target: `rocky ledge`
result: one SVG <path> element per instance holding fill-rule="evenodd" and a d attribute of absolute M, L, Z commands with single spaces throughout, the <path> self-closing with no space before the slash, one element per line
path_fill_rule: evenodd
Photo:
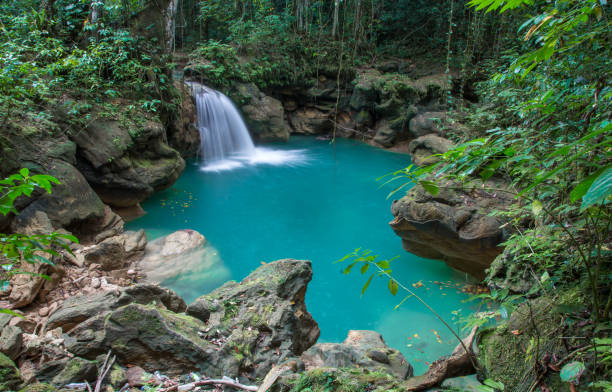
<path fill-rule="evenodd" d="M 463 187 L 459 184 L 447 181 L 442 183 L 438 194 L 434 196 L 430 194 L 420 185 L 415 186 L 402 198 L 393 202 L 391 209 L 394 218 L 390 223 L 391 227 L 401 239 L 404 249 L 420 257 L 445 261 L 449 266 L 468 273 L 479 279 L 484 278 L 486 270 L 503 249 L 500 245 L 504 238 L 503 221 L 499 217 L 488 215 L 491 210 L 504 210 L 512 201 L 512 196 L 504 190 L 505 185 L 498 180 L 491 180 L 485 184 L 477 184 L 471 187 Z"/>
<path fill-rule="evenodd" d="M 399 351 L 389 348 L 378 333 L 371 331 L 350 331 L 345 342 L 315 344 L 319 334 L 319 327 L 306 308 L 304 301 L 307 285 L 313 276 L 310 261 L 286 259 L 264 264 L 240 282 L 231 282 L 197 299 L 189 306 L 171 290 L 146 282 L 123 288 L 116 287 L 88 295 L 78 295 L 68 299 L 50 315 L 40 331 L 22 331 L 8 314 L 0 316 L 0 351 L 0 361 L 7 370 L 0 375 L 0 390 L 15 390 L 23 383 L 32 386 L 36 382 L 46 382 L 48 390 L 65 387 L 69 383 L 95 382 L 109 351 L 116 357 L 116 362 L 103 382 L 116 390 L 126 385 L 140 387 L 156 371 L 171 377 L 179 377 L 192 371 L 214 378 L 230 377 L 244 383 L 252 383 L 263 378 L 283 363 L 285 378 L 292 374 L 324 368 L 349 368 L 380 373 L 402 381 L 412 375 L 412 368 Z"/>

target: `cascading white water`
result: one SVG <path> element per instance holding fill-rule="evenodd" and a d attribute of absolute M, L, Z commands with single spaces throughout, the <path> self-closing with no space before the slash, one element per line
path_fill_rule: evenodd
<path fill-rule="evenodd" d="M 307 160 L 303 150 L 286 150 L 255 147 L 247 128 L 239 112 L 230 99 L 220 92 L 194 82 L 189 82 L 196 100 L 197 118 L 197 126 L 199 130 L 201 141 L 201 153 L 203 164 L 202 169 L 206 171 L 217 171 L 233 169 L 245 165 L 263 164 L 278 165 L 303 163 Z"/>
<path fill-rule="evenodd" d="M 228 97 L 217 91 L 198 84 L 191 84 L 196 101 L 197 115 L 197 126 L 200 131 L 202 159 L 206 165 L 218 161 L 222 161 L 237 155 L 248 156 L 255 154 L 255 147 L 247 129 L 238 111 Z"/>

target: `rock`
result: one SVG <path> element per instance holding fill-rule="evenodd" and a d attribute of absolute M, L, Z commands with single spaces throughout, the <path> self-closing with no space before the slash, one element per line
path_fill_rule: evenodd
<path fill-rule="evenodd" d="M 139 230 L 138 232 L 128 231 L 103 240 L 102 242 L 84 251 L 84 260 L 86 265 L 98 264 L 102 270 L 109 271 L 122 269 L 132 259 L 143 254 L 146 243 L 146 236 L 144 230 Z"/>
<path fill-rule="evenodd" d="M 72 140 L 77 144 L 77 167 L 104 202 L 115 207 L 127 207 L 134 206 L 155 192 L 166 188 L 174 183 L 184 168 L 185 162 L 177 151 L 168 146 L 164 140 L 165 130 L 161 122 L 142 112 L 129 114 L 122 113 L 119 119 L 94 118 L 85 129 L 71 135 Z"/>
<path fill-rule="evenodd" d="M 410 120 L 409 129 L 412 136 L 416 138 L 430 134 L 435 134 L 440 135 L 443 133 L 442 128 L 442 124 L 446 122 L 447 116 L 445 112 L 427 112 L 425 113 L 420 113 Z"/>
<path fill-rule="evenodd" d="M 54 377 L 61 373 L 64 368 L 68 362 L 68 358 L 60 358 L 62 359 L 50 360 L 42 363 L 35 372 L 35 377 L 39 382 L 50 383 Z"/>
<path fill-rule="evenodd" d="M 55 388 L 50 385 L 42 383 L 35 383 L 33 384 L 29 384 L 19 391 L 20 392 L 55 392 L 56 390 Z"/>
<path fill-rule="evenodd" d="M 284 120 L 284 111 L 283 106 L 279 100 L 264 94 L 258 89 L 256 85 L 252 84 L 237 84 L 236 91 L 232 96 L 238 103 L 244 116 L 245 121 L 254 139 L 261 142 L 280 141 L 289 141 L 289 131 Z"/>
<path fill-rule="evenodd" d="M 350 104 L 351 108 L 356 111 L 367 110 L 372 110 L 379 96 L 379 89 L 377 85 L 379 81 L 382 77 L 381 73 L 375 70 L 367 70 L 359 74 L 351 97 Z"/>
<path fill-rule="evenodd" d="M 4 355 L 5 354 L 0 353 L 0 392 L 5 391 L 9 392 L 18 390 L 22 382 L 21 376 L 19 371 L 11 359 Z"/>
<path fill-rule="evenodd" d="M 189 305 L 186 311 L 187 314 L 196 318 L 204 322 L 206 322 L 210 319 L 211 309 L 215 309 L 212 305 L 206 298 L 201 297 Z"/>
<path fill-rule="evenodd" d="M 91 382 L 96 380 L 98 375 L 96 364 L 96 362 L 86 360 L 81 358 L 75 357 L 66 362 L 64 367 L 52 380 L 52 384 L 61 387 L 71 383 L 82 382 Z"/>
<path fill-rule="evenodd" d="M 138 284 L 126 288 L 120 291 L 108 291 L 90 296 L 81 295 L 69 298 L 62 305 L 56 312 L 51 315 L 48 321 L 47 329 L 52 329 L 60 327 L 66 332 L 86 320 L 96 316 L 133 302 L 147 304 L 155 301 L 162 304 L 172 311 L 181 312 L 185 310 L 186 306 L 183 300 L 171 290 L 150 284 Z"/>
<path fill-rule="evenodd" d="M 101 282 L 99 278 L 95 278 L 95 277 L 91 279 L 91 281 L 90 286 L 95 289 L 96 289 L 100 288 L 101 284 Z"/>
<path fill-rule="evenodd" d="M 18 357 L 21 352 L 22 346 L 22 330 L 15 326 L 6 325 L 2 330 L 0 337 L 0 351 L 14 361 Z"/>
<path fill-rule="evenodd" d="M 435 134 L 429 134 L 427 135 L 421 136 L 413 140 L 409 144 L 408 149 L 411 156 L 412 162 L 419 166 L 429 165 L 439 161 L 439 157 L 433 157 L 432 154 L 442 154 L 455 147 L 450 140 L 441 137 Z"/>
<path fill-rule="evenodd" d="M 343 343 L 318 343 L 302 354 L 301 358 L 305 365 L 307 371 L 319 368 L 355 368 L 366 369 L 373 372 L 381 371 L 402 379 L 413 376 L 413 369 L 404 356 L 397 350 L 388 347 L 379 333 L 372 331 L 359 331 L 351 330 Z"/>
<path fill-rule="evenodd" d="M 33 225 L 40 221 L 40 213 L 46 214 L 50 222 L 51 228 L 68 228 L 77 227 L 84 231 L 88 231 L 88 224 L 102 218 L 104 214 L 104 206 L 98 195 L 94 192 L 85 178 L 73 165 L 60 160 L 54 160 L 46 167 L 40 169 L 44 173 L 55 177 L 62 183 L 54 186 L 51 194 L 44 193 L 20 212 L 14 220 L 12 227 L 15 232 L 23 232 L 22 227 Z M 47 234 L 54 230 L 44 233 Z"/>
<path fill-rule="evenodd" d="M 146 280 L 159 283 L 172 279 L 175 284 L 183 284 L 187 287 L 194 287 L 194 290 L 202 290 L 202 282 L 206 282 L 206 288 L 212 289 L 221 285 L 230 278 L 230 273 L 221 260 L 217 250 L 209 244 L 201 234 L 192 230 L 181 230 L 166 236 L 152 241 L 147 245 L 144 258 L 137 263 Z"/>
<path fill-rule="evenodd" d="M 0 313 L 0 332 L 5 326 L 9 325 L 9 323 L 13 317 L 13 315 L 11 314 L 4 313 Z"/>
<path fill-rule="evenodd" d="M 115 391 L 120 390 L 127 382 L 128 384 L 128 379 L 127 372 L 117 364 L 114 364 L 108 376 L 108 380 L 107 381 L 113 389 Z"/>
<path fill-rule="evenodd" d="M 140 366 L 134 366 L 127 369 L 126 375 L 127 383 L 131 386 L 129 387 L 134 387 L 138 388 L 142 386 L 146 383 L 146 372 Z"/>
<path fill-rule="evenodd" d="M 329 133 L 333 128 L 333 123 L 331 122 L 329 113 L 314 108 L 306 107 L 305 108 L 301 108 L 288 114 L 289 122 L 292 128 L 292 133 L 311 135 Z"/>
<path fill-rule="evenodd" d="M 168 125 L 167 133 L 169 145 L 180 153 L 184 158 L 196 156 L 199 152 L 201 142 L 199 132 L 196 126 L 197 118 L 197 112 L 194 99 L 190 88 L 183 82 L 178 80 L 173 82 L 174 87 L 176 88 L 180 97 L 180 107 L 178 111 L 174 113 Z"/>
<path fill-rule="evenodd" d="M 167 375 L 178 375 L 194 370 L 212 377 L 228 376 L 233 377 L 264 377 L 274 364 L 299 355 L 317 340 L 319 333 L 318 326 L 307 311 L 304 302 L 306 286 L 312 276 L 310 261 L 280 260 L 260 267 L 240 283 L 231 282 L 196 301 L 200 306 L 205 299 L 212 305 L 207 323 L 189 315 L 175 313 L 186 309 L 182 306 L 161 306 L 150 301 L 164 302 L 161 293 L 147 293 L 146 290 L 155 290 L 155 286 L 138 285 L 124 290 L 119 299 L 107 296 L 86 300 L 81 298 L 66 309 L 62 306 L 49 320 L 50 325 L 76 326 L 68 333 L 66 348 L 74 354 L 86 358 L 93 358 L 110 350 L 117 355 L 119 363 L 129 363 L 151 372 L 162 369 Z M 189 313 L 197 313 L 192 303 Z M 122 296 L 130 300 L 126 303 L 121 301 Z"/>
<path fill-rule="evenodd" d="M 463 191 L 458 184 L 447 181 L 440 183 L 441 187 L 437 196 L 432 196 L 419 185 L 411 189 L 402 199 L 394 201 L 391 209 L 394 219 L 390 224 L 395 233 L 401 237 L 404 249 L 418 256 L 433 259 L 444 260 L 449 266 L 468 273 L 480 279 L 484 277 L 486 269 L 502 250 L 500 244 L 504 238 L 501 218 L 487 215 L 493 209 L 503 209 L 512 203 L 512 196 L 502 191 L 485 192 L 477 183 L 473 189 Z M 505 185 L 498 180 L 490 180 L 486 185 L 496 189 L 503 189 Z"/>
<path fill-rule="evenodd" d="M 37 324 L 38 320 L 34 319 L 30 316 L 24 317 L 13 317 L 10 321 L 8 325 L 16 327 L 20 329 L 25 333 L 29 334 L 33 333 L 34 330 Z"/>

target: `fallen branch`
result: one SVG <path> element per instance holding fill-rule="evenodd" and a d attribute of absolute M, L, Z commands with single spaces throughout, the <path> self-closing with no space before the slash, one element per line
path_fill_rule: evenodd
<path fill-rule="evenodd" d="M 238 389 L 257 392 L 260 388 L 256 386 L 245 385 L 238 382 L 228 377 L 224 377 L 221 379 L 207 379 L 181 385 L 177 385 L 167 388 L 158 390 L 161 392 L 174 392 L 172 391 L 182 392 L 189 391 L 195 388 L 200 386 L 211 385 L 222 385 Z"/>
<path fill-rule="evenodd" d="M 455 349 L 450 357 L 437 360 L 431 364 L 427 372 L 423 375 L 410 378 L 405 383 L 405 391 L 422 391 L 442 384 L 442 382 L 448 378 L 463 376 L 473 374 L 476 370 L 472 361 L 474 355 L 472 347 L 478 327 L 476 325 L 470 333 Z M 470 351 L 467 353 L 465 348 Z"/>

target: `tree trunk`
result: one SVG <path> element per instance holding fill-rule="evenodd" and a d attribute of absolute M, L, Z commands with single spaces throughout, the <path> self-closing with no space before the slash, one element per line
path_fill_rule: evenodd
<path fill-rule="evenodd" d="M 354 39 L 356 43 L 359 41 L 360 20 L 361 16 L 361 0 L 356 0 L 355 10 L 354 17 Z"/>
<path fill-rule="evenodd" d="M 166 37 L 166 47 L 169 53 L 174 50 L 175 36 L 176 13 L 178 4 L 178 0 L 170 0 L 164 16 L 165 21 Z"/>
<path fill-rule="evenodd" d="M 340 0 L 335 0 L 334 7 L 333 21 L 332 32 L 332 37 L 335 38 L 337 34 L 339 12 Z"/>

